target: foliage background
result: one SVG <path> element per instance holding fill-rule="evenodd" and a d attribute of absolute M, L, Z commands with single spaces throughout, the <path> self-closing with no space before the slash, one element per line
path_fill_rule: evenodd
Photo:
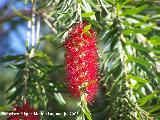
<path fill-rule="evenodd" d="M 69 112 L 68 116 L 40 116 L 44 119 L 50 120 L 55 119 L 59 120 L 72 119 L 81 119 L 81 115 L 69 115 L 72 112 L 80 111 L 81 106 L 77 105 L 78 100 L 73 99 L 67 91 L 67 86 L 65 82 L 64 59 L 64 53 L 63 42 L 67 35 L 68 30 L 76 23 L 79 22 L 80 18 L 88 22 L 97 33 L 97 46 L 99 49 L 100 75 L 101 75 L 99 92 L 93 104 L 88 106 L 93 120 L 149 120 L 153 119 L 160 120 L 160 50 L 160 2 L 155 0 L 71 0 L 43 0 L 39 1 L 31 0 L 0 0 L 0 51 L 0 104 L 0 111 L 11 111 L 13 102 L 17 101 L 18 104 L 22 104 L 22 98 L 25 96 L 38 111 L 62 112 Z M 37 35 L 34 31 L 28 39 L 27 32 L 35 30 L 40 31 L 40 37 L 38 37 L 38 42 L 35 47 L 27 45 L 26 41 L 31 43 L 34 39 L 31 36 Z M 35 28 L 27 27 L 30 21 Z M 88 111 L 84 111 L 89 119 L 90 114 L 86 114 Z M 0 119 L 6 119 L 3 115 Z M 35 25 L 34 23 L 33 19 L 35 19 Z"/>

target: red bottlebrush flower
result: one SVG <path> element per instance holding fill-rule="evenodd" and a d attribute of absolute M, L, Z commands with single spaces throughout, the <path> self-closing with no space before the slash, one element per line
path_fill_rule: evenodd
<path fill-rule="evenodd" d="M 34 108 L 30 107 L 28 102 L 26 102 L 28 101 L 24 102 L 22 107 L 20 107 L 16 105 L 15 108 L 15 112 L 14 110 L 15 115 L 11 115 L 9 116 L 9 120 L 39 120 L 39 119 L 38 115 L 35 115 L 36 111 Z M 18 112 L 18 116 L 17 114 Z"/>
<path fill-rule="evenodd" d="M 65 50 L 65 68 L 67 75 L 66 79 L 68 84 L 69 90 L 73 96 L 78 98 L 83 94 L 87 95 L 86 96 L 86 100 L 89 102 L 91 102 L 96 94 L 98 90 L 98 80 L 99 76 L 98 63 L 98 54 L 96 46 L 96 34 L 90 27 L 89 30 L 87 32 L 83 30 L 86 28 L 88 28 L 88 24 L 85 22 L 77 24 L 74 28 L 73 26 L 72 30 L 69 32 L 68 39 L 67 37 L 64 44 Z"/>

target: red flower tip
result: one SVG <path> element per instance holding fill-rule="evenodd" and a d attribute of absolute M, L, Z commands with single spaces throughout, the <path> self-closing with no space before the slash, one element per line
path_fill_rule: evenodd
<path fill-rule="evenodd" d="M 20 107 L 16 105 L 15 106 L 14 110 L 15 108 L 14 112 L 15 114 L 14 115 L 10 115 L 9 118 L 9 120 L 39 120 L 39 117 L 36 115 L 34 115 L 34 111 L 35 113 L 36 111 L 34 108 L 30 107 L 29 103 L 26 101 L 22 103 L 24 104 L 22 105 L 24 106 Z"/>
<path fill-rule="evenodd" d="M 99 76 L 98 63 L 98 54 L 96 46 L 96 33 L 90 28 L 85 34 L 84 30 L 85 26 L 89 25 L 86 23 L 88 22 L 78 23 L 75 27 L 71 28 L 73 29 L 69 32 L 68 39 L 67 37 L 64 44 L 65 50 L 65 68 L 67 75 L 66 79 L 68 84 L 69 90 L 74 97 L 81 98 L 79 97 L 83 94 L 86 94 L 86 100 L 89 102 L 93 101 L 93 99 L 96 94 L 98 90 L 98 80 Z"/>

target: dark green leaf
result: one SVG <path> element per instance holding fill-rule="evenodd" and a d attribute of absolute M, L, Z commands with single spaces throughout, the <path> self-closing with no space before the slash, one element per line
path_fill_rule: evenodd
<path fill-rule="evenodd" d="M 15 85 L 17 85 L 23 81 L 21 81 L 23 74 L 21 70 L 19 70 L 16 75 L 14 79 L 14 83 L 8 88 L 6 92 L 7 92 L 13 88 L 17 86 Z"/>
<path fill-rule="evenodd" d="M 152 64 L 145 60 L 132 56 L 128 55 L 128 57 L 127 62 L 131 62 L 132 61 L 136 63 L 138 63 L 144 66 L 149 67 L 152 65 Z"/>
<path fill-rule="evenodd" d="M 25 56 L 23 55 L 17 55 L 15 56 L 5 56 L 1 58 L 0 57 L 0 62 L 10 62 L 16 60 L 21 60 L 25 58 Z"/>
<path fill-rule="evenodd" d="M 12 101 L 16 100 L 16 97 L 22 94 L 23 90 L 23 86 L 21 85 L 19 85 L 19 86 L 14 93 L 7 98 L 9 101 L 9 103 L 14 102 Z"/>
<path fill-rule="evenodd" d="M 133 42 L 129 40 L 127 40 L 124 42 L 128 45 L 130 45 L 136 49 L 139 50 L 149 53 L 150 51 L 150 50 L 137 43 Z"/>
<path fill-rule="evenodd" d="M 92 20 L 89 18 L 86 19 L 93 25 L 100 29 L 102 29 L 102 28 L 98 22 L 94 20 Z"/>

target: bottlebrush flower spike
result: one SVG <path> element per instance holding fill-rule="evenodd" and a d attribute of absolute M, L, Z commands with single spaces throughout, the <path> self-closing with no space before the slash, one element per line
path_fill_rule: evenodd
<path fill-rule="evenodd" d="M 35 115 L 34 112 L 36 113 L 36 110 L 34 108 L 30 107 L 28 102 L 26 101 L 24 102 L 22 107 L 17 106 L 16 104 L 14 113 L 18 114 L 17 113 L 20 115 L 11 115 L 9 116 L 9 120 L 39 120 L 39 119 L 38 115 Z"/>
<path fill-rule="evenodd" d="M 69 33 L 67 38 L 66 39 L 64 44 L 65 50 L 65 68 L 67 75 L 66 79 L 68 84 L 69 90 L 74 97 L 79 98 L 83 93 L 84 95 L 85 93 L 87 102 L 92 102 L 94 97 L 96 94 L 98 90 L 98 80 L 99 76 L 98 63 L 98 54 L 96 46 L 96 34 L 90 27 L 86 22 L 85 22 L 77 24 L 74 28 L 73 26 L 72 30 Z M 86 30 L 87 28 L 87 32 Z"/>

